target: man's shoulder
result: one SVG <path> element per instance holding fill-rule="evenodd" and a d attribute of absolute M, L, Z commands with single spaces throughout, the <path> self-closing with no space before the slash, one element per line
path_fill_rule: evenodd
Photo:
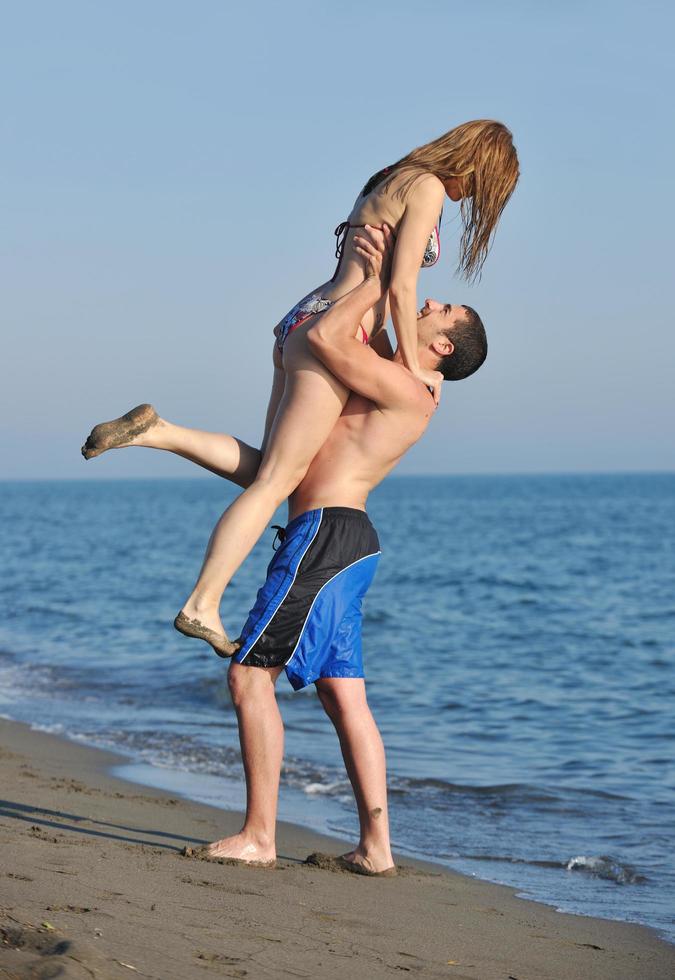
<path fill-rule="evenodd" d="M 418 415 L 433 414 L 434 403 L 433 397 L 428 388 L 418 379 L 402 364 L 396 361 L 386 361 L 386 368 L 389 382 L 387 387 L 391 393 L 391 400 L 389 404 L 382 405 L 378 407 L 396 411 L 412 413 Z"/>

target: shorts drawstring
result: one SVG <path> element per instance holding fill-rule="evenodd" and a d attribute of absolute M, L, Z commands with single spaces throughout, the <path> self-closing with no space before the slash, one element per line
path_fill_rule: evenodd
<path fill-rule="evenodd" d="M 274 551 L 278 550 L 278 546 L 280 546 L 284 543 L 286 536 L 286 529 L 282 526 L 276 525 L 272 525 L 271 528 L 276 531 L 275 537 L 272 544 L 273 550 Z"/>

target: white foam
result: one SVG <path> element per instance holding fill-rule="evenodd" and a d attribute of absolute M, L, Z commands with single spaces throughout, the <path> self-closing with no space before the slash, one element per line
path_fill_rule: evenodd
<path fill-rule="evenodd" d="M 304 792 L 309 795 L 333 795 L 344 792 L 348 785 L 344 780 L 340 780 L 329 783 L 321 783 L 317 782 L 309 783 L 303 787 Z"/>
<path fill-rule="evenodd" d="M 31 730 L 33 730 L 51 734 L 62 734 L 65 730 L 63 725 L 59 723 L 48 724 L 32 723 L 30 725 Z"/>
<path fill-rule="evenodd" d="M 610 856 L 589 856 L 579 855 L 570 859 L 565 865 L 567 871 L 585 871 L 600 878 L 611 881 L 622 885 L 639 883 L 645 880 L 644 876 L 637 873 L 635 869 L 614 859 Z"/>

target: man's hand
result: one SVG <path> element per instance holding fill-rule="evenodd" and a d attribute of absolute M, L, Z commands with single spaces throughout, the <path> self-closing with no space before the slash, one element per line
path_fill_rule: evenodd
<path fill-rule="evenodd" d="M 380 289 L 382 294 L 386 293 L 389 283 L 394 242 L 393 234 L 390 227 L 385 223 L 381 229 L 367 224 L 364 227 L 365 235 L 355 235 L 353 241 L 353 248 L 365 261 L 366 279 L 378 278 L 380 282 Z"/>
<path fill-rule="evenodd" d="M 390 227 L 385 223 L 381 229 L 369 225 L 365 225 L 366 236 L 355 235 L 353 241 L 353 249 L 365 259 L 366 280 L 379 278 L 381 295 L 388 289 L 394 246 L 394 237 Z M 431 391 L 436 407 L 440 401 L 443 375 L 439 372 L 419 368 L 411 372 Z"/>

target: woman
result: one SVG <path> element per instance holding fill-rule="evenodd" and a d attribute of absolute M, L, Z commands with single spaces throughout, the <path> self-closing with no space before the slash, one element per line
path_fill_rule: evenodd
<path fill-rule="evenodd" d="M 256 479 L 223 514 L 212 534 L 198 581 L 174 624 L 181 633 L 206 640 L 220 656 L 231 656 L 238 647 L 229 641 L 220 621 L 219 604 L 225 588 L 262 533 L 277 508 L 299 484 L 342 411 L 349 392 L 310 352 L 306 332 L 337 299 L 353 289 L 364 277 L 364 258 L 354 246 L 354 236 L 367 224 L 379 227 L 387 223 L 397 235 L 388 298 L 393 324 L 403 359 L 410 371 L 432 389 L 438 404 L 442 375 L 419 368 L 416 342 L 417 278 L 420 267 L 436 264 L 440 250 L 438 226 L 445 196 L 459 203 L 463 223 L 458 270 L 470 281 L 480 274 L 499 218 L 518 180 L 518 160 L 509 129 L 493 120 L 475 120 L 459 126 L 374 175 L 363 188 L 347 220 L 336 228 L 338 265 L 333 277 L 298 303 L 276 326 L 273 352 L 274 376 L 262 447 L 263 457 Z M 82 450 L 87 459 L 133 438 L 132 433 L 154 423 L 145 405 L 118 422 L 95 427 Z M 386 319 L 386 297 L 363 319 L 358 333 L 365 344 L 373 337 L 379 353 L 387 354 L 386 334 L 377 336 Z"/>

